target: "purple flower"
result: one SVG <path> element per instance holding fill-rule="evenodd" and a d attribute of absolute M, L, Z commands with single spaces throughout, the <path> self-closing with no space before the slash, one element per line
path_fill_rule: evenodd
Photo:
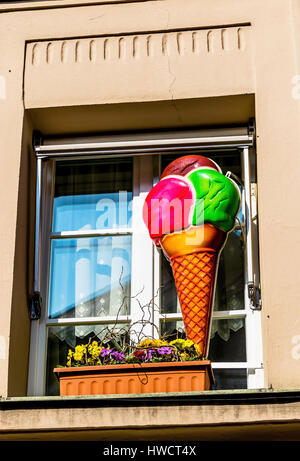
<path fill-rule="evenodd" d="M 111 357 L 112 358 L 119 362 L 120 362 L 124 359 L 124 355 L 123 352 L 112 351 L 110 355 Z"/>
<path fill-rule="evenodd" d="M 122 352 L 118 353 L 118 355 L 117 360 L 121 362 L 122 361 L 124 360 L 124 354 L 125 353 Z"/>
<path fill-rule="evenodd" d="M 163 355 L 172 355 L 173 351 L 174 350 L 170 347 L 164 346 L 161 347 L 157 349 L 158 354 Z"/>
<path fill-rule="evenodd" d="M 152 360 L 154 355 L 155 355 L 155 350 L 153 349 L 147 349 L 147 356 L 145 361 Z"/>
<path fill-rule="evenodd" d="M 103 348 L 100 353 L 100 356 L 104 358 L 105 357 L 107 357 L 112 351 L 112 349 L 105 349 Z"/>

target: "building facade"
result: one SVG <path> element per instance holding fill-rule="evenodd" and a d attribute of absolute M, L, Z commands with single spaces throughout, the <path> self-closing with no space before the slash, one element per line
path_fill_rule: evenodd
<path fill-rule="evenodd" d="M 214 0 L 106 1 L 71 0 L 0 2 L 1 65 L 0 76 L 1 155 L 3 159 L 0 200 L 2 204 L 0 346 L 0 390 L 3 415 L 0 430 L 2 439 L 63 438 L 131 440 L 137 427 L 143 440 L 157 437 L 204 440 L 281 437 L 299 439 L 300 326 L 299 309 L 300 290 L 299 267 L 300 240 L 298 231 L 300 86 L 299 50 L 300 6 L 298 0 Z M 60 398 L 53 368 L 64 361 L 68 348 L 92 337 L 102 339 L 104 329 L 115 323 L 121 328 L 136 324 L 147 315 L 151 323 L 146 336 L 177 335 L 184 329 L 171 271 L 162 256 L 154 249 L 141 220 L 141 206 L 163 169 L 176 157 L 192 153 L 207 155 L 238 180 L 242 196 L 242 205 L 235 228 L 229 238 L 220 261 L 210 342 L 210 355 L 216 380 L 214 388 L 204 393 L 116 397 Z"/>

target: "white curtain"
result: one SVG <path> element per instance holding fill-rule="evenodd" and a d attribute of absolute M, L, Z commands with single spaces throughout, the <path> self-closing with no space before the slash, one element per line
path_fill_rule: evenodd
<path fill-rule="evenodd" d="M 244 327 L 244 319 L 242 318 L 238 318 L 234 319 L 222 319 L 215 321 L 212 322 L 211 331 L 211 335 L 210 337 L 212 340 L 217 332 L 219 336 L 222 340 L 227 342 L 230 339 L 231 331 L 236 332 L 240 329 Z"/>
<path fill-rule="evenodd" d="M 130 264 L 131 240 L 131 236 L 108 236 L 110 237 L 90 238 L 81 238 L 76 240 L 76 252 L 78 255 L 73 270 L 71 264 L 66 266 L 66 271 L 70 271 L 75 279 L 74 286 L 75 291 L 74 296 L 74 315 L 80 322 L 80 318 L 97 317 L 114 316 L 117 321 L 117 316 L 129 314 L 130 294 L 130 275 L 131 269 Z M 56 334 L 61 341 L 65 340 L 72 348 L 75 345 L 76 337 L 83 338 L 93 333 L 99 339 L 103 339 L 101 332 L 105 326 L 97 325 L 75 325 L 75 335 L 72 328 L 68 327 L 61 327 L 56 329 Z M 72 254 L 69 258 L 73 259 Z"/>

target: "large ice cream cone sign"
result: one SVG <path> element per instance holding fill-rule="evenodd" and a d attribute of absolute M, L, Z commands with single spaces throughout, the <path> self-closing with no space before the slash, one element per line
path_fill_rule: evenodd
<path fill-rule="evenodd" d="M 160 180 L 147 195 L 143 210 L 143 219 L 148 228 L 149 234 L 156 246 L 161 248 L 171 265 L 182 313 L 187 338 L 198 344 L 201 349 L 203 357 L 207 357 L 208 351 L 214 296 L 220 254 L 225 245 L 229 233 L 233 230 L 241 201 L 240 190 L 236 183 L 230 178 L 224 175 L 218 165 L 210 159 L 199 155 L 189 155 L 179 158 L 169 164 L 162 174 Z"/>

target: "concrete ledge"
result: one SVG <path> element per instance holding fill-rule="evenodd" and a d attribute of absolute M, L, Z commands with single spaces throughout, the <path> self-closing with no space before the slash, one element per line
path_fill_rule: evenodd
<path fill-rule="evenodd" d="M 196 404 L 214 404 L 225 405 L 237 403 L 246 405 L 253 404 L 300 402 L 300 388 L 292 389 L 264 389 L 246 390 L 223 390 L 217 391 L 187 392 L 181 392 L 133 394 L 90 395 L 74 396 L 37 396 L 15 397 L 0 398 L 0 410 L 15 409 L 46 408 L 64 408 L 72 406 L 137 406 L 145 403 L 156 406 L 169 405 L 173 403 L 177 405 L 184 402 L 189 405 Z"/>
<path fill-rule="evenodd" d="M 164 440 L 300 440 L 300 389 L 290 390 L 264 390 L 223 392 L 225 391 L 195 392 L 176 394 L 156 394 L 111 396 L 49 397 L 31 397 L 2 399 L 0 403 L 0 440 Z"/>

